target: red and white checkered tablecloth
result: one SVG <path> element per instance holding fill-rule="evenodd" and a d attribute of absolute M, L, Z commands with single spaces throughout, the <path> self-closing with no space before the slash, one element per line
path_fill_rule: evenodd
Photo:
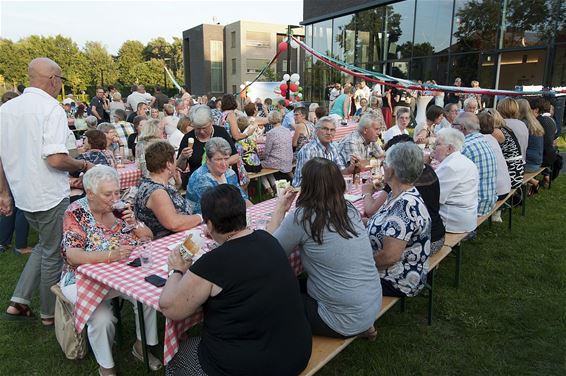
<path fill-rule="evenodd" d="M 75 326 L 76 330 L 81 332 L 94 311 L 112 289 L 119 291 L 154 309 L 159 310 L 159 298 L 162 290 L 150 284 L 143 279 L 146 275 L 156 274 L 167 279 L 167 274 L 163 268 L 170 252 L 168 246 L 181 243 L 185 236 L 185 232 L 181 232 L 156 240 L 152 242 L 153 250 L 153 266 L 148 270 L 127 266 L 128 262 L 138 257 L 137 251 L 133 252 L 128 261 L 118 262 L 107 264 L 86 264 L 79 266 L 76 272 L 77 294 L 77 301 L 74 308 Z M 178 351 L 179 341 L 188 329 L 202 321 L 202 312 L 199 311 L 186 319 L 179 321 L 173 321 L 166 318 L 164 341 L 164 364 L 168 363 Z M 275 208 L 276 199 L 272 199 L 250 207 L 247 213 L 253 228 L 258 220 L 269 220 Z M 289 257 L 289 261 L 296 274 L 302 273 L 299 251 L 295 250 Z M 203 225 L 196 228 L 202 230 Z M 205 241 L 210 244 L 210 240 Z"/>
<path fill-rule="evenodd" d="M 338 126 L 336 130 L 336 132 L 333 139 L 334 142 L 337 142 L 355 130 L 358 124 L 357 122 L 349 121 L 347 126 Z"/>
<path fill-rule="evenodd" d="M 142 175 L 141 171 L 135 163 L 129 163 L 131 164 L 126 164 L 122 167 L 117 169 L 120 179 L 120 188 L 123 189 L 138 185 L 140 179 L 141 179 Z"/>

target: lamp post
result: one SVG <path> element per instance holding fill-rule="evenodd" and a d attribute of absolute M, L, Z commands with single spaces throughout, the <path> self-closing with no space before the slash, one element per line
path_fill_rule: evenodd
<path fill-rule="evenodd" d="M 299 28 L 301 28 L 301 26 L 295 25 L 288 25 L 287 34 L 288 35 L 287 42 L 287 73 L 290 77 L 291 73 L 291 41 L 292 29 Z M 288 89 L 286 92 L 286 99 L 290 100 L 290 81 L 287 81 L 287 85 Z"/>

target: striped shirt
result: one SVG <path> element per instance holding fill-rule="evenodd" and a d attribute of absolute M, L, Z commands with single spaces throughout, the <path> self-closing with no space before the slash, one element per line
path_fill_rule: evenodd
<path fill-rule="evenodd" d="M 478 169 L 479 175 L 478 200 L 478 216 L 486 215 L 492 210 L 497 200 L 496 183 L 497 170 L 495 153 L 482 134 L 478 133 L 473 133 L 465 136 L 465 142 L 461 154 L 467 157 L 474 162 Z"/>
<path fill-rule="evenodd" d="M 301 185 L 302 175 L 302 169 L 305 163 L 311 159 L 318 157 L 324 158 L 335 162 L 341 170 L 345 167 L 340 160 L 337 148 L 335 144 L 331 143 L 327 146 L 322 145 L 316 136 L 315 139 L 303 146 L 297 154 L 296 161 L 296 167 L 294 177 L 292 183 L 293 187 L 298 187 Z"/>

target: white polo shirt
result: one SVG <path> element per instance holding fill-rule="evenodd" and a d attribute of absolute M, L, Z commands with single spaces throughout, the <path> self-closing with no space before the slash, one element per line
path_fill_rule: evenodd
<path fill-rule="evenodd" d="M 34 212 L 45 211 L 54 207 L 70 194 L 70 189 L 67 172 L 51 168 L 47 162 L 47 157 L 54 154 L 69 154 L 66 146 L 68 127 L 65 112 L 58 101 L 42 90 L 34 87 L 30 87 L 25 89 L 22 95 L 11 100 L 0 107 L 0 157 L 11 190 L 15 200 L 15 206 L 23 211 Z"/>

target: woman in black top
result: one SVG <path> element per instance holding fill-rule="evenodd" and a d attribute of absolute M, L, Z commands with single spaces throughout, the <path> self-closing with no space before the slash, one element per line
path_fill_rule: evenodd
<path fill-rule="evenodd" d="M 167 375 L 297 375 L 306 367 L 311 353 L 311 331 L 304 313 L 297 280 L 286 256 L 278 241 L 267 232 L 250 230 L 246 226 L 246 206 L 237 187 L 222 184 L 205 192 L 201 200 L 202 214 L 211 236 L 221 246 L 203 255 L 195 264 L 184 261 L 176 250 L 170 254 L 168 264 L 170 275 L 160 297 L 160 309 L 167 318 L 174 320 L 182 320 L 193 314 L 202 306 L 204 315 L 204 322 L 200 337 L 193 337 L 181 343 L 179 351 L 167 366 Z"/>

